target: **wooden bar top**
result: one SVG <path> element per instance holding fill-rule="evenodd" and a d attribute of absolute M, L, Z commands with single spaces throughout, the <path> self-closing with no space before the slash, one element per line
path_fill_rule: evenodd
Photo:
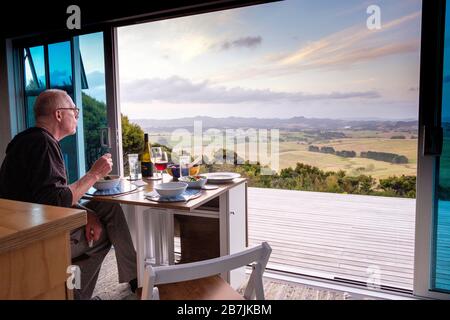
<path fill-rule="evenodd" d="M 0 254 L 16 249 L 21 248 L 33 242 L 50 237 L 65 231 L 73 230 L 86 224 L 86 211 L 80 209 L 76 209 L 51 206 L 8 200 L 4 199 L 0 199 Z"/>
<path fill-rule="evenodd" d="M 202 195 L 199 197 L 191 200 L 186 203 L 184 202 L 161 203 L 145 199 L 145 193 L 153 191 L 153 184 L 161 183 L 161 179 L 156 181 L 144 179 L 144 181 L 148 184 L 129 194 L 110 196 L 84 196 L 85 199 L 93 199 L 101 201 L 108 201 L 112 202 L 150 207 L 164 209 L 172 209 L 186 211 L 191 211 L 224 193 L 230 189 L 236 186 L 246 182 L 247 178 L 235 178 L 232 182 L 224 184 L 216 184 L 220 188 L 213 190 L 202 190 Z M 164 183 L 172 181 L 170 176 L 166 175 L 164 177 Z"/>

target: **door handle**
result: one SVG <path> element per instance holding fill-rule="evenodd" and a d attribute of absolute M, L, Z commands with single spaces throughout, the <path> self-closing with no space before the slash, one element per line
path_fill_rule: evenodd
<path fill-rule="evenodd" d="M 111 131 L 109 127 L 105 127 L 100 129 L 100 143 L 101 147 L 106 148 L 111 148 Z"/>
<path fill-rule="evenodd" d="M 443 128 L 441 127 L 434 127 L 424 126 L 424 140 L 423 155 L 437 156 L 441 156 L 443 147 Z"/>
<path fill-rule="evenodd" d="M 230 211 L 231 216 L 232 215 L 235 215 L 235 212 L 234 211 Z"/>

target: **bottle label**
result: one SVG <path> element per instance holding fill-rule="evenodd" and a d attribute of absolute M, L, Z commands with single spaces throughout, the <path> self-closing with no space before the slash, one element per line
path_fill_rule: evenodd
<path fill-rule="evenodd" d="M 141 165 L 142 176 L 145 177 L 152 177 L 153 175 L 153 166 L 151 162 L 142 162 Z"/>

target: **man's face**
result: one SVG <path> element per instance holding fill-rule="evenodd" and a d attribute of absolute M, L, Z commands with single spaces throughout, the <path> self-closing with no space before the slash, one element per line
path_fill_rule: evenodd
<path fill-rule="evenodd" d="M 66 98 L 67 102 L 65 103 L 64 107 L 62 107 L 57 110 L 61 115 L 60 128 L 64 135 L 72 135 L 76 133 L 79 110 L 73 102 L 71 98 L 67 94 Z"/>

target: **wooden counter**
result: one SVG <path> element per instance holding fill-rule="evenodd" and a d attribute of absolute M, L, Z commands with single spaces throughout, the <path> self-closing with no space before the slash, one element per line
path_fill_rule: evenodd
<path fill-rule="evenodd" d="M 72 299 L 72 291 L 66 290 L 66 281 L 69 276 L 66 272 L 67 268 L 71 263 L 70 246 L 70 231 L 86 224 L 86 211 L 78 209 L 72 209 L 50 206 L 0 199 L 0 299 Z"/>

